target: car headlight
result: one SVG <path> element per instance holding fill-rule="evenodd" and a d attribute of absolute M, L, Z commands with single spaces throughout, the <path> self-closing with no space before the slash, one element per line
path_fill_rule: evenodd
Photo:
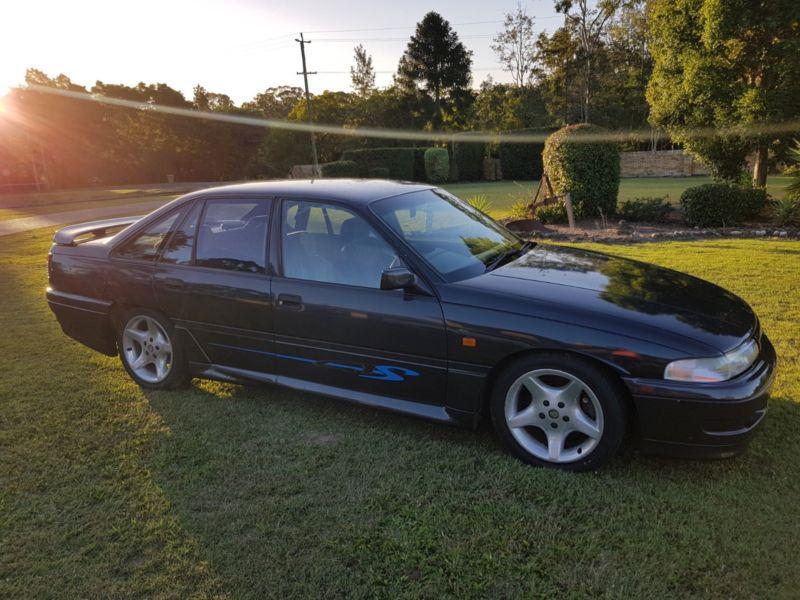
<path fill-rule="evenodd" d="M 731 379 L 748 369 L 756 359 L 759 353 L 758 343 L 753 339 L 721 356 L 712 358 L 698 358 L 677 360 L 668 364 L 665 369 L 664 378 L 670 380 L 692 382 L 719 382 Z"/>

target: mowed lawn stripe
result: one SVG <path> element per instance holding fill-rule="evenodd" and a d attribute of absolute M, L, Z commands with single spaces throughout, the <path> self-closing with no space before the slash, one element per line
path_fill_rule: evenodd
<path fill-rule="evenodd" d="M 366 597 L 567 595 L 580 596 L 792 596 L 800 583 L 793 550 L 800 533 L 796 510 L 800 496 L 800 366 L 796 357 L 800 348 L 800 242 L 738 240 L 586 247 L 655 262 L 708 278 L 751 301 L 776 346 L 781 361 L 772 404 L 762 431 L 744 457 L 720 463 L 666 460 L 626 452 L 600 473 L 575 475 L 529 468 L 500 451 L 488 427 L 474 433 L 269 387 L 244 387 L 197 381 L 188 391 L 146 394 L 129 381 L 117 361 L 94 353 L 63 336 L 43 300 L 49 233 L 39 231 L 5 237 L 0 249 L 0 331 L 5 332 L 0 354 L 0 586 L 1 597 L 287 597 L 331 595 Z"/>

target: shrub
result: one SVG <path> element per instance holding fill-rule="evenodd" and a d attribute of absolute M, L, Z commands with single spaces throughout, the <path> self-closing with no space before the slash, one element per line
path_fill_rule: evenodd
<path fill-rule="evenodd" d="M 779 226 L 787 226 L 800 225 L 800 200 L 793 198 L 788 197 L 776 200 L 771 205 L 771 216 L 774 223 Z"/>
<path fill-rule="evenodd" d="M 371 168 L 382 167 L 388 169 L 390 179 L 411 180 L 414 175 L 414 158 L 415 148 L 366 148 L 362 149 L 346 150 L 342 155 L 341 160 L 348 161 L 353 161 L 357 164 L 359 176 L 367 177 Z"/>
<path fill-rule="evenodd" d="M 658 222 L 663 221 L 672 208 L 668 201 L 663 197 L 642 197 L 629 200 L 625 200 L 619 203 L 617 209 L 617 214 L 628 221 L 637 222 L 641 221 L 648 222 Z"/>
<path fill-rule="evenodd" d="M 469 141 L 469 135 L 461 135 L 452 143 L 453 153 L 453 158 L 457 169 L 459 180 L 464 181 L 473 181 L 482 180 L 484 175 L 483 168 L 483 161 L 486 154 L 486 146 L 485 142 L 479 141 Z"/>
<path fill-rule="evenodd" d="M 700 227 L 723 226 L 731 226 L 739 224 L 744 220 L 759 214 L 768 203 L 768 196 L 764 190 L 757 188 L 743 188 L 729 184 L 719 183 L 712 183 L 686 189 L 681 196 L 680 202 L 686 222 L 691 225 Z"/>
<path fill-rule="evenodd" d="M 523 199 L 516 201 L 510 206 L 508 214 L 509 218 L 516 220 L 527 219 L 531 217 L 530 210 L 530 201 Z"/>
<path fill-rule="evenodd" d="M 741 197 L 743 216 L 746 219 L 757 219 L 764 211 L 770 201 L 767 191 L 763 188 L 745 187 L 740 187 L 739 190 Z"/>
<path fill-rule="evenodd" d="M 541 178 L 543 170 L 542 154 L 544 147 L 543 142 L 527 143 L 513 143 L 509 141 L 515 135 L 528 135 L 550 133 L 553 129 L 524 129 L 501 136 L 499 146 L 499 154 L 503 178 L 509 180 L 529 180 Z"/>
<path fill-rule="evenodd" d="M 481 194 L 479 195 L 475 195 L 470 197 L 466 200 L 468 204 L 477 210 L 487 215 L 489 215 L 493 205 L 486 195 Z"/>
<path fill-rule="evenodd" d="M 606 130 L 590 124 L 578 124 L 564 127 L 547 138 L 543 154 L 544 166 L 556 194 L 561 195 L 571 191 L 574 212 L 576 217 L 591 217 L 614 214 L 616 208 L 620 177 L 620 157 L 617 143 L 581 139 L 584 135 L 601 133 Z"/>
<path fill-rule="evenodd" d="M 549 223 L 553 224 L 560 223 L 567 223 L 568 219 L 566 205 L 561 202 L 551 204 L 537 207 L 534 212 L 534 218 L 544 223 Z"/>
<path fill-rule="evenodd" d="M 389 178 L 390 174 L 389 169 L 385 167 L 374 167 L 370 169 L 368 174 L 370 178 L 383 179 Z"/>
<path fill-rule="evenodd" d="M 447 149 L 443 148 L 430 148 L 425 151 L 424 155 L 425 169 L 427 181 L 434 183 L 442 183 L 446 181 L 449 173 L 449 155 Z"/>
<path fill-rule="evenodd" d="M 322 177 L 333 178 L 343 178 L 358 177 L 359 175 L 358 165 L 353 161 L 349 160 L 341 160 L 327 163 L 320 165 Z"/>

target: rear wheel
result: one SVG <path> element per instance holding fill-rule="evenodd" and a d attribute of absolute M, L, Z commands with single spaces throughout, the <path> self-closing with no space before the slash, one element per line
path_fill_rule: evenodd
<path fill-rule="evenodd" d="M 578 471 L 594 469 L 606 463 L 618 450 L 624 436 L 626 425 L 623 392 L 618 382 L 594 365 L 571 355 L 555 354 L 526 357 L 512 364 L 498 377 L 492 393 L 491 412 L 493 423 L 499 437 L 514 454 L 529 464 Z"/>
<path fill-rule="evenodd" d="M 183 386 L 189 379 L 183 351 L 172 325 L 168 319 L 156 312 L 142 309 L 134 309 L 126 315 L 119 333 L 117 342 L 120 357 L 124 367 L 134 381 L 144 388 L 151 389 L 172 389 Z"/>

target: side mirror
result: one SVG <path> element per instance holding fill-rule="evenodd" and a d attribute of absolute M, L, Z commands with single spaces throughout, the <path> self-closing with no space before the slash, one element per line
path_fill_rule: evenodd
<path fill-rule="evenodd" d="M 411 289 L 416 286 L 416 276 L 405 267 L 386 268 L 382 273 L 380 285 L 380 290 Z"/>

